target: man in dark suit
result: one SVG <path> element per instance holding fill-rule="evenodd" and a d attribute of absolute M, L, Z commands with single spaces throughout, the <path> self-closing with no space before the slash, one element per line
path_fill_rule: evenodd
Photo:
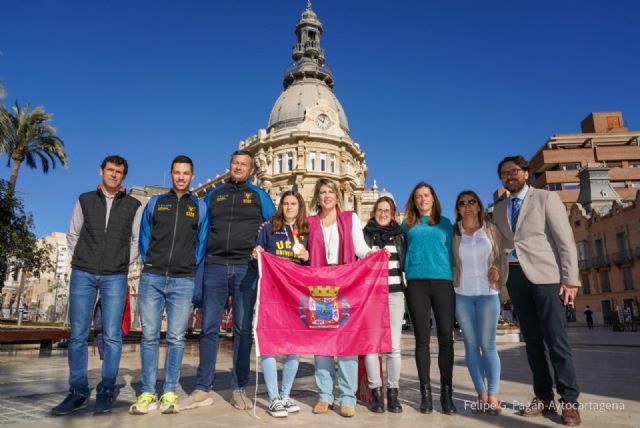
<path fill-rule="evenodd" d="M 553 386 L 554 380 L 560 397 L 563 424 L 574 427 L 581 423 L 577 400 L 579 393 L 571 350 L 565 328 L 566 322 L 564 305 L 574 300 L 580 285 L 578 271 L 576 246 L 564 205 L 556 193 L 530 187 L 527 183 L 529 177 L 528 162 L 521 156 L 505 157 L 498 166 L 498 174 L 509 196 L 495 204 L 494 221 L 504 236 L 503 247 L 509 251 L 509 265 L 507 287 L 520 321 L 520 327 L 525 341 L 528 360 L 533 376 L 534 400 L 519 413 L 528 417 L 557 412 L 554 400 Z M 550 373 L 546 358 L 545 345 L 548 350 L 554 377 Z"/>

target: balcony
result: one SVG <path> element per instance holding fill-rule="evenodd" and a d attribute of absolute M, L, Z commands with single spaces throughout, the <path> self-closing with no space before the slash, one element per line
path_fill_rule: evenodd
<path fill-rule="evenodd" d="M 300 43 L 297 43 L 293 45 L 293 56 L 296 61 L 300 59 L 304 54 L 304 45 Z"/>
<path fill-rule="evenodd" d="M 582 260 L 578 260 L 579 269 L 582 270 L 587 270 L 591 269 L 591 266 L 592 264 L 590 259 L 584 259 Z"/>
<path fill-rule="evenodd" d="M 607 267 L 610 265 L 608 258 L 604 255 L 600 255 L 595 257 L 592 264 L 593 268 L 597 269 Z"/>
<path fill-rule="evenodd" d="M 624 250 L 614 253 L 613 257 L 615 265 L 620 265 L 628 263 L 630 263 L 634 260 L 632 252 L 630 249 L 624 249 Z"/>

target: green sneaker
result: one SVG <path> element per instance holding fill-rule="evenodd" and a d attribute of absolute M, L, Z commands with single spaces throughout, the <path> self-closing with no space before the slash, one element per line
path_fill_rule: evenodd
<path fill-rule="evenodd" d="M 135 415 L 141 415 L 146 414 L 150 411 L 158 408 L 158 405 L 156 395 L 151 393 L 142 393 L 136 398 L 136 402 L 129 408 L 129 413 Z"/>
<path fill-rule="evenodd" d="M 160 409 L 163 414 L 179 413 L 178 398 L 176 394 L 171 392 L 167 392 L 162 395 L 160 399 Z"/>

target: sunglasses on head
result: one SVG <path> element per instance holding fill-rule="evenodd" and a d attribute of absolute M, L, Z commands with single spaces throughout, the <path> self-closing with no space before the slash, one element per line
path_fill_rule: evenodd
<path fill-rule="evenodd" d="M 471 199 L 467 200 L 462 200 L 458 201 L 458 206 L 461 207 L 468 206 L 466 205 L 472 206 L 476 205 L 478 202 L 478 201 L 474 199 Z"/>

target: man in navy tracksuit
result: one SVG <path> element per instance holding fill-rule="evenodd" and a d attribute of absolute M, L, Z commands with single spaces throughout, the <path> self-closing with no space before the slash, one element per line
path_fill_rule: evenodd
<path fill-rule="evenodd" d="M 179 409 L 175 391 L 179 378 L 184 349 L 185 334 L 194 290 L 194 280 L 196 267 L 205 255 L 208 230 L 207 210 L 203 202 L 189 192 L 189 187 L 194 176 L 192 160 L 185 156 L 178 156 L 173 160 L 171 168 L 172 188 L 168 193 L 153 196 L 146 207 L 142 218 L 139 239 L 140 253 L 144 266 L 139 286 L 139 297 L 138 304 L 142 326 L 141 361 L 142 392 L 130 408 L 131 414 L 145 414 L 158 407 L 155 388 L 157 375 L 160 331 L 163 313 L 166 307 L 167 317 L 166 339 L 168 344 L 165 362 L 165 375 L 163 393 L 160 399 L 160 408 L 163 413 L 177 413 Z"/>
<path fill-rule="evenodd" d="M 238 150 L 231 155 L 230 181 L 209 191 L 205 199 L 210 221 L 204 276 L 202 330 L 199 349 L 200 361 L 197 373 L 196 389 L 183 403 L 183 409 L 193 408 L 212 404 L 213 400 L 210 391 L 214 378 L 218 338 L 222 314 L 228 295 L 232 296 L 234 342 L 231 404 L 238 409 L 252 409 L 252 402 L 247 397 L 244 390 L 248 380 L 252 342 L 252 321 L 257 289 L 257 270 L 255 265 L 249 263 L 260 225 L 275 213 L 275 207 L 268 194 L 263 189 L 246 182 L 254 172 L 253 158 L 249 152 Z"/>

